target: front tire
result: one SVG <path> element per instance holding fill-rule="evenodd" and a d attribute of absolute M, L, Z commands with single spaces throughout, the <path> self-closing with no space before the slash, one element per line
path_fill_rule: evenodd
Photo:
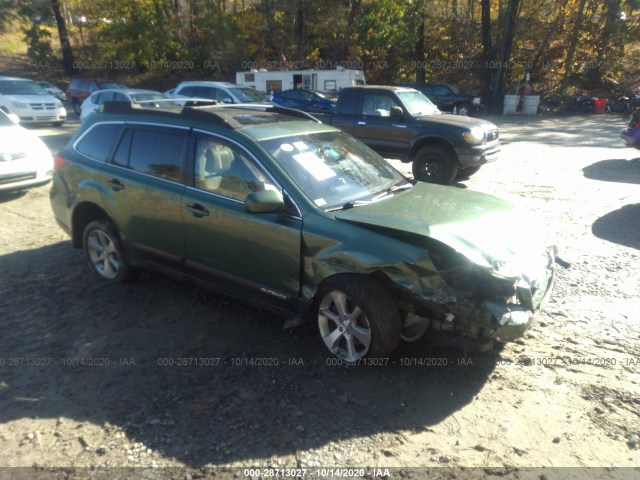
<path fill-rule="evenodd" d="M 136 280 L 139 275 L 140 271 L 136 268 L 129 266 L 126 260 L 118 232 L 115 227 L 109 220 L 103 219 L 91 221 L 85 228 L 83 234 L 83 248 L 88 262 L 91 268 L 101 279 L 111 283 L 119 283 Z"/>
<path fill-rule="evenodd" d="M 419 150 L 412 162 L 412 167 L 413 175 L 416 180 L 427 182 L 447 185 L 452 183 L 458 171 L 458 163 L 454 153 L 446 147 L 441 145 L 429 145 Z"/>
<path fill-rule="evenodd" d="M 474 166 L 472 167 L 468 167 L 459 171 L 456 177 L 457 180 L 466 180 L 479 171 L 481 167 L 479 166 Z"/>
<path fill-rule="evenodd" d="M 393 352 L 399 343 L 401 334 L 401 321 L 399 312 L 389 292 L 376 282 L 362 275 L 341 275 L 329 279 L 322 285 L 318 293 L 317 314 L 319 330 L 325 345 L 331 353 L 349 363 L 355 362 L 365 357 L 384 357 Z"/>

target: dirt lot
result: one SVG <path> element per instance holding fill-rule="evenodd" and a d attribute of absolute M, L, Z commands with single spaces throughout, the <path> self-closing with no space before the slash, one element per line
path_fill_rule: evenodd
<path fill-rule="evenodd" d="M 176 469 L 108 470 L 109 478 L 125 478 L 127 472 L 139 478 L 245 478 L 254 474 L 243 467 L 302 468 L 308 477 L 360 472 L 316 471 L 316 467 L 361 467 L 370 478 L 383 478 L 371 468 L 389 468 L 391 478 L 586 478 L 640 478 L 640 160 L 640 151 L 622 148 L 619 134 L 626 120 L 618 115 L 568 118 L 498 119 L 504 144 L 502 158 L 459 186 L 495 194 L 525 204 L 534 215 L 543 218 L 572 268 L 559 271 L 555 295 L 536 327 L 521 341 L 481 354 L 443 348 L 426 340 L 402 346 L 385 367 L 332 366 L 313 325 L 286 332 L 279 317 L 156 274 L 145 274 L 135 285 L 105 286 L 88 271 L 82 252 L 74 249 L 53 219 L 48 202 L 48 187 L 0 197 L 0 465 L 8 467 L 67 467 L 58 478 L 88 478 L 97 472 L 80 467 L 181 467 Z M 62 129 L 37 129 L 53 151 L 60 149 L 74 128 L 72 121 Z M 421 358 L 436 359 L 440 366 L 410 365 Z M 17 478 L 20 470 L 0 469 L 0 478 Z M 558 470 L 554 467 L 612 467 L 616 469 Z M 47 470 L 44 478 L 53 478 L 62 471 Z M 249 365 L 263 358 L 269 366 Z M 209 366 L 193 366 L 193 357 Z"/>

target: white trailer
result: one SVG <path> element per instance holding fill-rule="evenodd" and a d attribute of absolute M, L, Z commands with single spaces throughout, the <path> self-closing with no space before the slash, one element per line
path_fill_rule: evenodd
<path fill-rule="evenodd" d="M 342 88 L 359 85 L 365 85 L 364 71 L 339 67 L 334 70 L 319 70 L 315 69 L 271 71 L 263 69 L 236 73 L 236 84 L 252 87 L 261 92 L 270 94 L 276 91 L 282 91 L 297 88 L 325 91 L 338 91 Z"/>

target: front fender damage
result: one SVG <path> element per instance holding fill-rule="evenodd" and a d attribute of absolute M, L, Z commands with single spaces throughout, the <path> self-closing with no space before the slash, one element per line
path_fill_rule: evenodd
<path fill-rule="evenodd" d="M 409 341 L 418 339 L 428 330 L 443 332 L 455 332 L 465 337 L 486 340 L 510 341 L 520 337 L 535 323 L 536 315 L 546 302 L 553 282 L 553 264 L 548 269 L 544 284 L 534 291 L 529 283 L 521 279 L 513 279 L 511 283 L 500 280 L 500 286 L 494 293 L 486 288 L 470 290 L 465 284 L 476 282 L 491 284 L 495 281 L 489 271 L 469 263 L 463 267 L 440 271 L 434 264 L 428 250 L 421 248 L 408 248 L 405 243 L 402 248 L 386 249 L 377 256 L 374 252 L 364 253 L 355 249 L 345 249 L 343 245 L 325 246 L 305 255 L 303 293 L 305 298 L 312 299 L 321 281 L 331 276 L 343 273 L 355 273 L 385 278 L 393 284 L 397 304 L 403 315 L 404 321 L 403 338 Z M 486 295 L 480 296 L 477 291 L 482 291 Z M 390 255 L 396 261 L 390 262 Z"/>

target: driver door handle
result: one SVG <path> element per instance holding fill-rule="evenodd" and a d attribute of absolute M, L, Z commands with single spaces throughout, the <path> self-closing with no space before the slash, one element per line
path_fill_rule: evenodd
<path fill-rule="evenodd" d="M 186 205 L 186 209 L 190 212 L 191 212 L 194 217 L 199 218 L 209 216 L 209 211 L 201 205 L 196 203 L 191 203 L 193 204 L 188 204 Z"/>

